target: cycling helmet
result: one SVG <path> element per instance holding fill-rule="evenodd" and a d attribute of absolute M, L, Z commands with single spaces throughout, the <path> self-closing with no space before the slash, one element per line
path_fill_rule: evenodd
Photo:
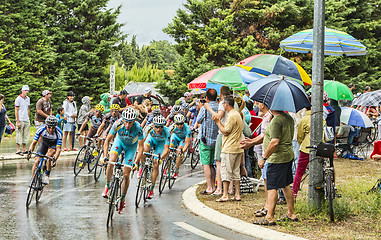
<path fill-rule="evenodd" d="M 159 115 L 157 117 L 156 115 L 153 119 L 153 122 L 155 126 L 164 126 L 166 124 L 166 120 L 163 116 Z"/>
<path fill-rule="evenodd" d="M 161 108 L 157 105 L 154 105 L 151 107 L 151 111 L 156 110 L 154 109 L 158 109 Z"/>
<path fill-rule="evenodd" d="M 183 123 L 184 123 L 185 119 L 184 115 L 180 114 L 178 114 L 174 116 L 174 120 L 176 124 Z"/>
<path fill-rule="evenodd" d="M 152 112 L 152 113 L 154 116 L 161 115 L 161 110 L 159 108 L 155 108 Z"/>
<path fill-rule="evenodd" d="M 103 105 L 99 104 L 98 103 L 95 107 L 95 110 L 99 110 L 100 112 L 104 112 L 105 111 L 105 107 Z"/>
<path fill-rule="evenodd" d="M 184 110 L 188 110 L 190 106 L 189 105 L 188 103 L 183 103 L 182 106 L 183 111 Z"/>
<path fill-rule="evenodd" d="M 136 110 L 130 107 L 126 109 L 122 112 L 122 116 L 123 120 L 128 121 L 126 122 L 131 122 L 135 120 L 137 118 L 137 114 Z"/>
<path fill-rule="evenodd" d="M 48 116 L 45 120 L 45 125 L 49 127 L 56 127 L 58 123 L 58 119 L 55 117 L 51 115 L 52 116 Z"/>
<path fill-rule="evenodd" d="M 120 110 L 120 108 L 119 104 L 113 104 L 110 106 L 110 110 Z"/>
<path fill-rule="evenodd" d="M 180 112 L 181 112 L 181 106 L 180 105 L 177 105 L 173 106 L 173 112 L 177 113 Z"/>
<path fill-rule="evenodd" d="M 193 95 L 189 92 L 185 92 L 184 95 L 184 97 L 188 97 Z"/>
<path fill-rule="evenodd" d="M 323 94 L 323 99 L 324 101 L 328 101 L 329 97 L 328 99 L 328 95 L 326 91 L 324 91 Z"/>

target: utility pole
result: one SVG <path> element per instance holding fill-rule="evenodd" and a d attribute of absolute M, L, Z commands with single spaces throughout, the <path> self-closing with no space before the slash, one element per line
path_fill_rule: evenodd
<path fill-rule="evenodd" d="M 325 20 L 325 0 L 314 0 L 314 21 L 313 32 L 312 77 L 312 96 L 311 101 L 312 105 L 311 112 L 311 145 L 317 145 L 322 141 L 323 133 L 323 98 L 322 100 L 324 83 L 324 42 Z M 308 205 L 310 210 L 312 210 L 320 208 L 323 197 L 323 193 L 315 188 L 322 185 L 323 175 L 323 165 L 321 161 L 310 161 L 309 191 L 308 198 Z M 315 159 L 316 151 L 312 150 L 310 152 L 310 159 Z"/>
<path fill-rule="evenodd" d="M 115 65 L 111 65 L 110 68 L 110 93 L 113 95 L 115 91 Z"/>

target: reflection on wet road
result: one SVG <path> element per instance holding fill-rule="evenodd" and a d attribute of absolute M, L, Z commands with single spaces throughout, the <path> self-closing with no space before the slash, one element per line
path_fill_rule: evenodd
<path fill-rule="evenodd" d="M 181 197 L 184 190 L 190 186 L 203 180 L 203 174 L 200 167 L 193 170 L 186 163 L 180 170 L 181 175 L 170 191 L 167 187 L 160 197 L 156 186 L 155 191 L 155 197 L 140 208 L 135 208 L 134 202 L 137 180 L 135 175 L 126 197 L 126 208 L 122 214 L 115 214 L 112 227 L 107 228 L 106 224 L 108 208 L 105 199 L 100 196 L 105 183 L 103 174 L 99 182 L 95 182 L 92 174 L 82 173 L 75 178 L 73 172 L 73 159 L 60 159 L 57 167 L 53 169 L 49 185 L 45 187 L 41 199 L 37 205 L 33 199 L 28 211 L 25 206 L 27 187 L 30 181 L 32 164 L 25 161 L 17 164 L 7 164 L 0 167 L 0 197 L 1 201 L 0 210 L 0 233 L 1 239 L 234 239 L 253 239 L 244 235 L 238 234 L 209 222 L 191 214 L 182 206 Z"/>

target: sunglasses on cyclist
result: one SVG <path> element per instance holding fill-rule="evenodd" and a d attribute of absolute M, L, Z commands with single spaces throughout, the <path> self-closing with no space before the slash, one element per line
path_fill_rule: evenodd
<path fill-rule="evenodd" d="M 185 123 L 176 123 L 176 125 L 180 126 L 184 124 Z"/>
<path fill-rule="evenodd" d="M 156 125 L 153 127 L 160 129 L 161 129 L 165 126 L 156 126 Z"/>

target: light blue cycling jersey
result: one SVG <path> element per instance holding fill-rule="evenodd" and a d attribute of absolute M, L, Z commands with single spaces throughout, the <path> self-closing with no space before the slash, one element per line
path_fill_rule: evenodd
<path fill-rule="evenodd" d="M 183 140 L 188 137 L 189 138 L 191 138 L 191 131 L 189 125 L 186 123 L 184 123 L 184 125 L 182 129 L 180 130 L 175 124 L 175 127 L 172 133 L 175 136 L 180 140 Z"/>
<path fill-rule="evenodd" d="M 153 140 L 154 142 L 158 144 L 162 144 L 166 145 L 167 143 L 169 146 L 171 135 L 170 129 L 168 127 L 164 127 L 160 134 L 157 134 L 153 128 L 148 134 L 148 136 L 145 142 L 146 143 L 150 145 L 149 142 Z"/>
<path fill-rule="evenodd" d="M 113 125 L 109 133 L 113 135 L 117 134 L 116 140 L 118 140 L 122 141 L 124 145 L 134 145 L 138 140 L 142 140 L 144 139 L 143 135 L 143 131 L 141 127 L 138 122 L 135 121 L 131 129 L 127 130 L 125 127 L 122 119 L 118 119 Z"/>
<path fill-rule="evenodd" d="M 63 134 L 60 128 L 57 125 L 53 134 L 49 134 L 47 130 L 46 125 L 41 125 L 37 130 L 35 135 L 34 137 L 34 141 L 38 141 L 39 138 L 42 137 L 42 143 L 43 143 L 50 147 L 53 146 L 61 146 L 62 144 L 62 138 Z"/>

